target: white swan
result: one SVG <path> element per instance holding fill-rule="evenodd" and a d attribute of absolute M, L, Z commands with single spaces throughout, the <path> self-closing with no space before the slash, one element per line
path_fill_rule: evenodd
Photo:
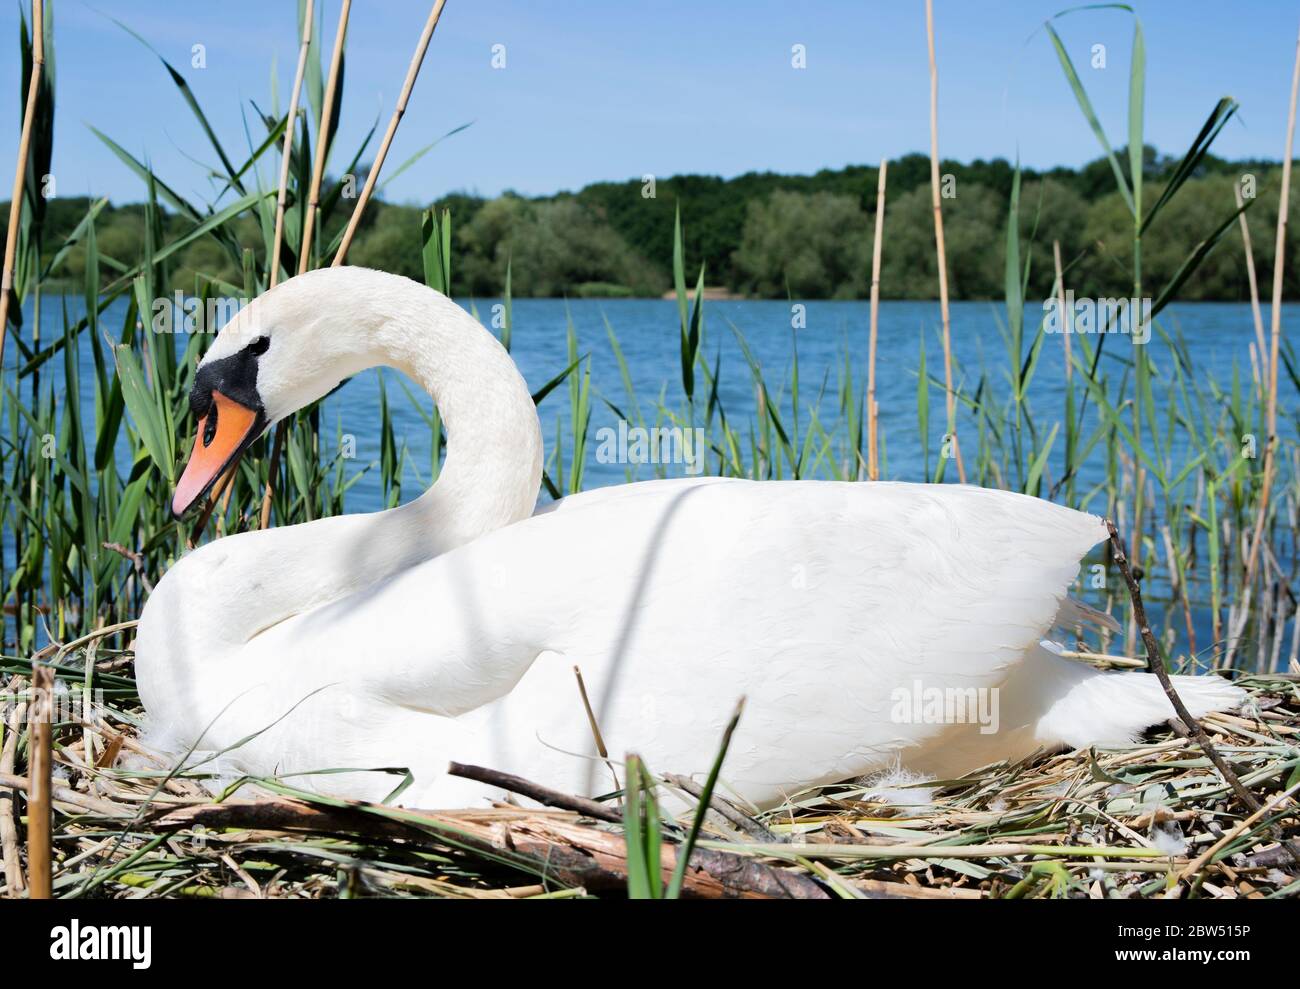
<path fill-rule="evenodd" d="M 1054 625 L 1095 617 L 1066 597 L 1083 555 L 1106 536 L 1100 519 L 1030 497 L 964 486 L 715 479 L 660 480 L 582 493 L 533 514 L 543 458 L 539 423 L 525 383 L 497 340 L 452 301 L 406 278 L 341 267 L 295 277 L 254 301 L 222 330 L 199 365 L 191 404 L 204 424 L 172 505 L 179 514 L 201 499 L 222 471 L 260 431 L 368 366 L 391 365 L 425 386 L 441 411 L 449 434 L 445 468 L 428 493 L 401 508 L 228 536 L 183 556 L 160 581 L 143 610 L 136 646 L 136 674 L 156 745 L 221 752 L 226 772 L 301 774 L 332 768 L 410 769 L 416 780 L 400 802 L 434 807 L 479 802 L 489 789 L 445 774 L 448 760 L 487 765 L 569 792 L 600 793 L 613 785 L 599 760 L 572 670 L 580 666 L 604 740 L 615 759 L 634 749 L 655 769 L 690 774 L 707 770 L 738 697 L 748 701 L 722 776 L 732 791 L 764 807 L 807 785 L 847 779 L 895 766 L 946 777 L 1042 748 L 1123 741 L 1173 713 L 1152 675 L 1103 673 L 1059 657 L 1041 643 Z M 380 800 L 401 780 L 390 772 L 294 776 L 297 786 Z M 1234 707 L 1244 694 L 1218 677 L 1181 677 L 1177 686 L 1194 715 Z M 936 697 L 975 705 L 934 720 Z"/>

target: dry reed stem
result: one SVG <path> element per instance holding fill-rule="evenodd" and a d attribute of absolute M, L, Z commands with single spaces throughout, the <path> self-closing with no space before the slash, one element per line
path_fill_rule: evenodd
<path fill-rule="evenodd" d="M 66 786 L 52 785 L 50 789 L 50 795 L 53 802 L 65 804 L 83 810 L 88 810 L 108 818 L 125 819 L 133 816 L 120 805 L 112 801 L 99 799 Z M 27 793 L 31 792 L 32 785 L 29 779 L 7 772 L 0 771 L 0 786 Z"/>
<path fill-rule="evenodd" d="M 31 733 L 27 803 L 28 886 L 30 899 L 50 899 L 52 895 L 52 825 L 51 800 L 52 770 L 53 670 L 45 664 L 34 663 L 32 669 Z"/>
<path fill-rule="evenodd" d="M 945 378 L 945 395 L 948 433 L 952 444 L 952 452 L 956 462 L 960 481 L 965 484 L 966 476 L 956 428 L 955 395 L 953 384 L 948 283 L 946 267 L 946 254 L 941 207 L 937 118 L 937 72 L 933 15 L 933 0 L 926 0 L 926 19 L 930 80 L 930 127 L 931 149 L 930 161 L 932 202 L 939 281 Z"/>
<path fill-rule="evenodd" d="M 210 499 L 210 503 L 202 517 L 200 523 L 196 528 L 196 533 L 201 533 L 206 524 L 219 498 L 221 510 L 218 520 L 218 534 L 224 531 L 224 518 L 227 512 L 234 488 L 233 482 L 238 466 L 237 461 L 218 479 L 213 489 Z"/>
<path fill-rule="evenodd" d="M 259 521 L 259 529 L 265 529 L 269 526 L 275 483 L 275 478 L 282 452 L 290 419 L 286 417 L 277 424 L 273 441 L 267 481 L 260 510 Z"/>
<path fill-rule="evenodd" d="M 310 267 L 311 243 L 328 146 L 328 135 L 333 117 L 333 107 L 342 58 L 350 9 L 351 0 L 343 0 L 323 102 L 317 136 L 317 145 L 307 206 L 304 214 L 303 231 L 299 257 L 298 274 L 304 274 Z M 276 475 L 290 419 L 286 417 L 276 425 L 267 479 L 259 514 L 259 529 L 266 529 L 270 522 Z M 276 258 L 273 269 L 279 266 Z"/>
<path fill-rule="evenodd" d="M 1233 188 L 1236 205 L 1239 211 L 1239 222 L 1244 250 L 1258 355 L 1260 362 L 1265 358 L 1266 348 L 1252 243 L 1246 214 L 1243 208 L 1244 204 L 1239 185 L 1235 184 Z M 1262 392 L 1263 386 L 1262 375 L 1257 368 L 1256 381 Z"/>
<path fill-rule="evenodd" d="M 767 827 L 714 792 L 709 798 L 709 810 L 717 814 L 740 831 L 758 841 L 769 842 L 784 842 L 783 838 L 770 831 Z M 668 773 L 662 776 L 665 781 L 683 791 L 700 802 L 704 795 L 704 787 L 694 780 L 684 775 Z"/>
<path fill-rule="evenodd" d="M 369 170 L 366 181 L 353 211 L 339 248 L 331 266 L 339 266 L 343 263 L 364 210 L 369 200 L 399 124 L 404 114 L 429 44 L 445 4 L 445 0 L 436 0 L 424 27 L 409 65 L 403 87 L 376 157 Z"/>
<path fill-rule="evenodd" d="M 225 516 L 233 493 L 233 482 L 238 466 L 237 460 L 216 480 L 201 513 L 186 537 L 186 549 L 195 548 L 219 502 L 221 511 L 218 516 L 218 533 L 222 530 Z"/>
<path fill-rule="evenodd" d="M 598 753 L 602 759 L 608 760 L 609 756 L 595 713 L 591 705 L 583 676 L 579 667 L 575 665 L 573 669 L 576 681 L 592 735 Z M 617 776 L 615 778 L 615 787 L 618 788 Z"/>
<path fill-rule="evenodd" d="M 1268 372 L 1268 403 L 1267 410 L 1268 436 L 1265 451 L 1264 477 L 1258 513 L 1252 537 L 1244 584 L 1249 585 L 1253 578 L 1266 521 L 1275 469 L 1275 450 L 1277 443 L 1277 407 L 1278 373 L 1286 232 L 1297 104 L 1297 92 L 1300 87 L 1300 33 L 1298 33 L 1291 88 L 1276 231 L 1271 306 L 1271 339 Z"/>
<path fill-rule="evenodd" d="M 620 790 L 622 786 L 613 763 L 610 759 L 608 751 L 586 688 L 584 679 L 579 666 L 575 665 L 573 669 L 580 696 L 588 721 L 589 726 L 598 755 L 604 762 L 611 775 L 614 790 Z"/>
<path fill-rule="evenodd" d="M 1085 651 L 1062 650 L 1059 654 L 1064 658 L 1086 662 L 1096 665 L 1102 668 L 1145 669 L 1148 665 L 1146 660 L 1142 660 L 1131 657 Z"/>
<path fill-rule="evenodd" d="M 1053 240 L 1053 254 L 1056 285 L 1064 349 L 1065 377 L 1068 389 L 1072 379 L 1071 332 L 1072 325 L 1066 312 L 1066 301 L 1059 241 Z"/>
<path fill-rule="evenodd" d="M 17 825 L 16 804 L 14 793 L 17 787 L 0 789 L 0 843 L 6 880 L 5 895 L 12 898 L 24 891 L 26 886 L 21 864 L 20 841 Z M 0 750 L 0 776 L 12 776 L 14 772 L 19 738 L 26 719 L 27 704 L 19 701 L 14 706 L 8 719 L 3 746 Z M 25 688 L 21 678 L 14 677 L 7 686 L 10 694 L 17 694 Z"/>
<path fill-rule="evenodd" d="M 269 288 L 277 285 L 280 269 L 280 253 L 287 200 L 287 192 L 293 140 L 295 131 L 300 93 L 311 41 L 315 0 L 305 0 L 304 25 L 286 121 L 279 181 L 273 243 L 268 276 Z"/>
<path fill-rule="evenodd" d="M 304 227 L 298 267 L 298 274 L 305 273 L 310 268 L 311 243 L 328 148 L 328 136 L 333 120 L 333 108 L 342 58 L 351 4 L 351 0 L 343 0 L 321 112 L 321 117 L 317 135 L 317 146 L 307 206 L 304 217 Z"/>
<path fill-rule="evenodd" d="M 879 170 L 872 261 L 872 276 L 870 292 L 870 324 L 867 407 L 868 423 L 868 478 L 873 481 L 878 480 L 879 474 L 877 430 L 878 426 L 877 403 L 875 398 L 876 386 L 876 367 L 878 328 L 878 316 L 887 169 L 888 160 L 882 158 Z"/>
<path fill-rule="evenodd" d="M 9 215 L 2 272 L 0 276 L 0 361 L 2 361 L 6 337 L 16 258 L 18 232 L 35 109 L 44 65 L 44 33 L 43 0 L 32 0 L 32 66 L 24 109 Z"/>

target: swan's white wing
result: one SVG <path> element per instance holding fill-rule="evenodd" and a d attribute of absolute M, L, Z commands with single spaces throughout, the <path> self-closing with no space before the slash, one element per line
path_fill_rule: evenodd
<path fill-rule="evenodd" d="M 933 741 L 946 726 L 898 720 L 898 693 L 938 687 L 996 687 L 1048 631 L 1088 549 L 1106 535 L 1099 519 L 1028 497 L 968 487 L 818 482 L 751 482 L 713 479 L 653 482 L 568 498 L 557 509 L 488 535 L 402 575 L 381 589 L 286 624 L 284 642 L 317 641 L 323 675 L 356 679 L 356 694 L 372 698 L 381 733 L 411 736 L 426 719 L 455 723 L 455 731 L 426 742 L 434 759 L 478 760 L 558 785 L 592 786 L 596 771 L 557 750 L 592 752 L 591 737 L 571 668 L 580 665 L 610 752 L 639 751 L 667 771 L 706 769 L 737 697 L 747 696 L 747 710 L 728 762 L 728 776 L 754 790 L 794 781 L 844 778 Z"/>
<path fill-rule="evenodd" d="M 864 773 L 941 741 L 950 726 L 898 717 L 899 691 L 1000 686 L 1049 629 L 1088 549 L 1105 535 L 1100 520 L 1032 498 L 969 487 L 702 479 L 652 482 L 567 498 L 557 509 L 494 532 L 365 591 L 283 622 L 254 639 L 222 673 L 223 681 L 246 684 L 262 701 L 234 706 L 221 722 L 233 738 L 265 727 L 269 712 L 294 712 L 243 748 L 249 765 L 293 771 L 330 766 L 410 765 L 422 781 L 440 779 L 448 759 L 486 764 L 563 788 L 591 791 L 609 786 L 600 763 L 570 755 L 595 751 L 571 667 L 580 666 L 605 741 L 615 758 L 636 750 L 662 771 L 703 772 L 713 759 L 724 726 L 741 694 L 748 702 L 727 763 L 726 779 L 753 800 L 777 800 L 794 782 L 823 782 Z M 441 801 L 457 796 L 437 787 L 417 799 Z"/>

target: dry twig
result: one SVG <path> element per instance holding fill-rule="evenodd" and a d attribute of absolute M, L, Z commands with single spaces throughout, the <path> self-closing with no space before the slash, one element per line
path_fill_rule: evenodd
<path fill-rule="evenodd" d="M 1115 562 L 1125 581 L 1131 597 L 1135 620 L 1148 656 L 1148 665 L 1156 676 L 1179 718 L 1191 733 L 1199 746 L 1240 800 L 1253 812 L 1260 812 L 1263 807 L 1219 753 L 1198 721 L 1191 715 L 1173 686 L 1157 642 L 1149 625 L 1139 586 L 1134 576 L 1126 555 L 1125 548 L 1114 523 L 1108 518 L 1105 522 L 1109 534 Z M 1288 840 L 1283 843 L 1300 864 L 1300 845 Z"/>

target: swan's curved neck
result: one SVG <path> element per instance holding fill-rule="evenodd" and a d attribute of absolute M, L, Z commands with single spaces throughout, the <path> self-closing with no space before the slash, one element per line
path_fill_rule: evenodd
<path fill-rule="evenodd" d="M 533 513 L 541 481 L 543 447 L 539 423 L 530 392 L 509 355 L 492 335 L 455 304 L 438 296 L 440 318 L 395 314 L 378 329 L 374 353 L 381 363 L 402 371 L 422 386 L 437 406 L 447 435 L 446 455 L 438 480 L 406 510 L 374 516 L 371 524 L 386 525 L 410 515 L 415 520 L 411 536 L 431 557 Z"/>
<path fill-rule="evenodd" d="M 507 352 L 485 328 L 452 301 L 412 284 L 413 292 L 366 299 L 364 311 L 331 311 L 330 326 L 361 335 L 365 347 L 350 346 L 323 323 L 318 327 L 320 358 L 339 378 L 373 366 L 390 366 L 410 376 L 428 392 L 440 412 L 447 435 L 447 450 L 440 478 L 419 498 L 398 508 L 370 514 L 348 515 L 229 537 L 210 544 L 213 562 L 221 568 L 221 592 L 243 595 L 211 611 L 223 614 L 222 638 L 236 644 L 285 619 L 367 587 L 495 529 L 528 517 L 535 507 L 542 473 L 542 440 L 538 418 L 528 388 Z"/>

